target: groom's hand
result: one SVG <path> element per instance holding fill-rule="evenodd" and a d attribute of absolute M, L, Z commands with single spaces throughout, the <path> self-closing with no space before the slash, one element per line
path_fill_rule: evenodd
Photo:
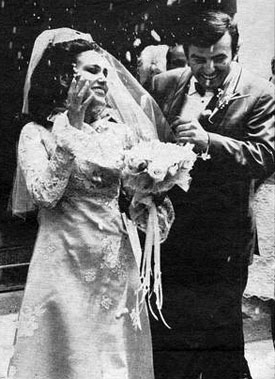
<path fill-rule="evenodd" d="M 181 143 L 186 143 L 188 142 L 194 144 L 201 149 L 206 149 L 208 144 L 208 134 L 197 119 L 193 119 L 189 120 L 183 117 L 179 117 L 172 123 L 171 127 L 174 132 L 176 142 Z M 208 115 L 202 114 L 202 117 L 207 117 Z"/>

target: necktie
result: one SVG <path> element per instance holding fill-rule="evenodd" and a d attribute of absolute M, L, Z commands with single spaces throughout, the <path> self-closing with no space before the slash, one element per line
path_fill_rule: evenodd
<path fill-rule="evenodd" d="M 202 96 L 204 96 L 206 92 L 206 90 L 199 82 L 195 82 L 194 84 L 195 86 L 195 90 Z M 219 90 L 218 88 L 212 91 L 214 96 L 216 96 L 218 94 Z"/>
<path fill-rule="evenodd" d="M 218 98 L 219 89 L 218 88 L 213 91 L 213 95 L 206 107 L 205 110 L 209 110 L 212 112 L 216 106 Z M 197 92 L 198 92 L 200 96 L 204 96 L 206 92 L 205 88 L 198 82 L 195 82 L 195 88 Z M 207 117 L 203 116 L 204 117 L 200 117 L 199 121 L 206 130 L 209 130 L 209 125 L 210 125 L 208 121 L 208 115 Z"/>
<path fill-rule="evenodd" d="M 194 83 L 195 87 L 195 90 L 202 96 L 204 96 L 206 92 L 205 88 L 198 82 L 196 82 Z"/>

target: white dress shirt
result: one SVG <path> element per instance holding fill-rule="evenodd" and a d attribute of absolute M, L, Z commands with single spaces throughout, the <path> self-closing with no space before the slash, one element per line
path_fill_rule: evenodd
<path fill-rule="evenodd" d="M 195 118 L 198 119 L 200 115 L 205 109 L 207 105 L 213 96 L 215 94 L 211 91 L 206 91 L 204 95 L 203 96 L 198 93 L 195 88 L 195 82 L 198 82 L 197 81 L 194 76 L 193 76 L 190 81 L 190 86 L 188 92 L 186 96 L 186 99 L 181 110 L 180 116 L 187 120 L 185 121 L 190 121 Z"/>

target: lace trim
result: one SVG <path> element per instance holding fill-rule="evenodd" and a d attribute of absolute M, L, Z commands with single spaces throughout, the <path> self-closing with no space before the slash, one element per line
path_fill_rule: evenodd
<path fill-rule="evenodd" d="M 93 268 L 87 270 L 83 272 L 82 273 L 82 277 L 85 282 L 90 283 L 94 282 L 96 280 L 97 276 L 97 269 Z"/>
<path fill-rule="evenodd" d="M 45 129 L 33 123 L 30 123 L 24 127 L 20 137 L 18 152 L 20 166 L 23 172 L 28 189 L 35 203 L 47 207 L 53 207 L 61 197 L 67 185 L 68 180 L 71 173 L 74 156 L 58 146 L 49 158 L 47 151 L 43 145 L 44 137 L 50 138 L 49 132 Z"/>
<path fill-rule="evenodd" d="M 55 118 L 55 120 L 52 131 L 58 145 L 60 146 L 64 146 L 82 161 L 85 162 L 89 162 L 100 167 L 107 168 L 113 170 L 117 169 L 120 170 L 123 164 L 123 148 L 121 139 L 117 139 L 112 141 L 103 134 L 97 134 L 96 139 L 94 134 L 91 135 L 82 130 L 79 130 L 71 126 L 66 115 L 62 114 Z M 122 139 L 126 139 L 124 135 Z"/>
<path fill-rule="evenodd" d="M 19 336 L 24 337 L 32 337 L 37 329 L 39 328 L 39 319 L 43 314 L 43 313 L 47 310 L 43 309 L 43 305 L 37 305 L 35 306 L 27 306 L 20 312 L 19 325 L 20 323 L 19 330 Z"/>
<path fill-rule="evenodd" d="M 107 270 L 107 276 L 111 274 L 112 275 L 122 280 L 126 280 L 127 277 L 126 262 L 127 259 L 125 255 L 125 250 L 121 244 L 122 242 L 120 238 L 116 240 L 111 237 L 106 237 L 103 241 L 103 246 L 102 250 L 103 254 L 103 261 L 99 267 L 103 270 Z"/>
<path fill-rule="evenodd" d="M 112 307 L 113 303 L 113 301 L 108 295 L 104 294 L 101 299 L 101 300 L 100 304 L 103 309 L 108 310 Z"/>
<path fill-rule="evenodd" d="M 16 367 L 12 365 L 13 366 L 10 366 L 8 370 L 8 374 L 7 379 L 16 379 L 17 369 Z"/>

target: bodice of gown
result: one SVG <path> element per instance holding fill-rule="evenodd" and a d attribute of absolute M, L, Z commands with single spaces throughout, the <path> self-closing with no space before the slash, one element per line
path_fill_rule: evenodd
<path fill-rule="evenodd" d="M 66 196 L 78 197 L 94 195 L 100 192 L 104 198 L 116 198 L 120 180 L 121 170 L 123 164 L 123 151 L 130 143 L 130 137 L 127 133 L 125 125 L 103 120 L 94 128 L 85 123 L 82 131 L 65 124 L 67 120 L 65 115 L 58 115 L 52 130 L 48 130 L 41 126 L 34 123 L 27 124 L 22 131 L 19 143 L 19 164 L 23 172 L 27 188 L 35 204 L 52 209 L 66 192 Z"/>
<path fill-rule="evenodd" d="M 109 233 L 118 233 L 122 229 L 118 200 L 124 149 L 131 146 L 131 137 L 125 125 L 113 122 L 102 120 L 94 127 L 84 124 L 83 130 L 78 130 L 67 124 L 66 116 L 62 115 L 57 118 L 51 131 L 31 122 L 25 126 L 21 134 L 19 145 L 19 163 L 22 170 L 28 190 L 33 200 L 40 208 L 40 224 L 43 225 L 46 217 L 48 227 L 56 228 L 56 224 L 62 225 L 62 229 L 66 230 L 66 224 L 71 233 L 75 233 L 88 225 L 92 228 Z"/>
<path fill-rule="evenodd" d="M 27 124 L 22 131 L 19 143 L 19 164 L 22 171 L 28 192 L 32 200 L 40 209 L 39 214 L 41 235 L 53 235 L 61 241 L 65 242 L 71 250 L 76 250 L 80 245 L 85 249 L 94 248 L 117 238 L 118 245 L 121 241 L 121 236 L 125 234 L 118 202 L 125 149 L 129 149 L 134 144 L 134 139 L 127 125 L 108 121 L 104 119 L 93 126 L 85 124 L 82 131 L 69 125 L 66 115 L 62 114 L 56 117 L 52 130 L 48 130 L 34 123 Z M 166 238 L 174 218 L 173 208 L 168 199 L 158 209 L 161 240 Z M 148 213 L 145 208 L 137 220 L 138 226 L 144 230 Z"/>

